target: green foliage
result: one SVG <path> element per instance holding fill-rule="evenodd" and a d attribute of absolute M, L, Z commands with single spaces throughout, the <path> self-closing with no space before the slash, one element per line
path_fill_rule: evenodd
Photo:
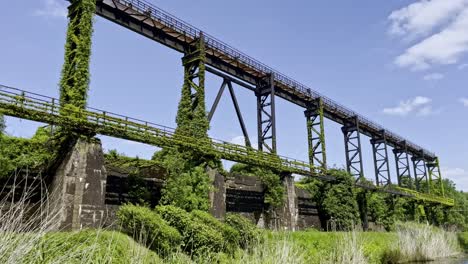
<path fill-rule="evenodd" d="M 65 48 L 65 61 L 62 70 L 62 74 L 60 84 L 60 105 L 64 106 L 68 104 L 78 108 L 83 108 L 86 106 L 87 94 L 89 87 L 90 76 L 89 67 L 91 52 L 91 41 L 93 30 L 93 17 L 96 7 L 95 0 L 73 0 L 69 9 L 69 20 Z"/>
<path fill-rule="evenodd" d="M 468 232 L 463 232 L 458 234 L 458 238 L 460 246 L 462 247 L 464 251 L 468 253 Z"/>
<path fill-rule="evenodd" d="M 188 211 L 197 210 L 202 210 L 207 211 L 209 208 L 209 191 L 212 187 L 212 184 L 206 172 L 206 163 L 195 165 L 185 159 L 183 154 L 178 152 L 173 152 L 170 154 L 165 156 L 165 158 L 162 162 L 168 173 L 162 193 L 161 203 L 167 205 L 173 205 Z"/>
<path fill-rule="evenodd" d="M 19 249 L 14 256 L 11 256 L 10 261 L 17 263 L 42 264 L 64 263 L 71 264 L 87 263 L 94 264 L 122 264 L 131 263 L 152 264 L 163 263 L 157 254 L 141 246 L 129 237 L 121 233 L 116 232 L 93 230 L 87 230 L 78 232 L 63 232 L 49 233 L 36 240 L 29 241 L 36 245 L 19 245 Z M 8 262 L 5 258 L 7 255 L 1 255 L 0 260 Z"/>
<path fill-rule="evenodd" d="M 253 245 L 257 244 L 259 241 L 261 233 L 257 227 L 250 221 L 246 218 L 238 214 L 228 213 L 225 219 L 225 223 L 232 227 L 240 233 L 240 244 L 241 248 L 246 249 Z"/>
<path fill-rule="evenodd" d="M 53 153 L 48 130 L 45 128 L 39 128 L 34 136 L 30 139 L 12 137 L 5 135 L 0 135 L 0 177 L 5 177 L 11 174 L 16 169 L 24 169 L 40 171 L 45 169 L 53 157 Z"/>
<path fill-rule="evenodd" d="M 206 211 L 209 207 L 209 199 L 208 194 L 212 186 L 206 171 L 208 167 L 215 169 L 222 169 L 221 160 L 215 155 L 213 155 L 214 151 L 198 151 L 190 147 L 174 146 L 170 148 L 164 149 L 153 156 L 153 160 L 163 163 L 168 172 L 166 181 L 162 193 L 162 203 L 178 206 L 189 211 L 197 209 Z M 176 120 L 177 126 L 173 138 L 183 140 L 186 136 L 196 138 L 199 143 L 208 145 L 212 148 L 211 142 L 208 136 L 209 122 L 207 118 L 205 106 L 205 52 L 204 41 L 201 37 L 194 47 L 193 51 L 189 53 L 184 57 L 183 62 L 185 69 L 181 98 L 179 102 Z M 198 78 L 198 83 L 194 80 Z"/>
<path fill-rule="evenodd" d="M 179 247 L 182 242 L 182 236 L 176 229 L 170 226 L 167 222 L 162 219 L 162 217 L 147 207 L 144 207 L 127 204 L 120 207 L 117 216 L 124 232 L 129 235 L 132 236 L 148 247 L 163 255 L 166 255 Z"/>
<path fill-rule="evenodd" d="M 323 227 L 326 228 L 327 222 L 330 221 L 335 221 L 337 229 L 350 230 L 356 225 L 360 223 L 358 205 L 355 198 L 356 195 L 354 185 L 354 180 L 350 174 L 342 170 L 336 169 L 331 169 L 327 171 L 329 175 L 335 177 L 335 181 L 331 182 L 326 182 L 311 178 L 304 178 L 301 184 L 311 194 L 312 198 L 317 205 L 321 218 Z"/>
<path fill-rule="evenodd" d="M 205 253 L 208 251 L 217 252 L 221 251 L 224 246 L 224 241 L 222 233 L 217 230 L 213 227 L 206 224 L 198 218 L 194 218 L 191 214 L 180 208 L 173 206 L 156 206 L 156 212 L 161 215 L 163 219 L 178 230 L 182 236 L 184 242 L 183 249 L 186 253 L 198 255 Z"/>
<path fill-rule="evenodd" d="M 212 215 L 206 212 L 198 210 L 191 211 L 192 218 L 198 220 L 202 222 L 206 225 L 212 227 L 223 235 L 224 242 L 223 249 L 224 252 L 234 253 L 239 246 L 240 242 L 240 234 L 237 230 L 213 217 Z"/>
<path fill-rule="evenodd" d="M 260 167 L 256 166 L 252 166 L 240 163 L 236 163 L 231 167 L 230 172 L 236 174 L 244 175 L 249 176 L 254 176 L 259 178 L 263 184 L 265 188 L 265 195 L 264 202 L 269 205 L 273 207 L 278 207 L 283 205 L 284 201 L 284 187 L 281 180 L 279 175 L 270 169 Z"/>

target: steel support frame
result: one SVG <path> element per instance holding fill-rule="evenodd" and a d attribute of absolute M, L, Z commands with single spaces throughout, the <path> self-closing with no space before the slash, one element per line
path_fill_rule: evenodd
<path fill-rule="evenodd" d="M 258 150 L 265 151 L 276 154 L 277 153 L 276 138 L 276 127 L 275 104 L 275 95 L 274 74 L 267 74 L 265 77 L 261 78 L 257 81 L 256 93 L 257 101 L 257 106 Z"/>
<path fill-rule="evenodd" d="M 445 196 L 442 180 L 441 169 L 440 171 L 439 160 L 437 156 L 433 161 L 427 162 L 427 165 L 429 177 L 429 192 L 434 193 L 434 192 L 439 195 Z"/>
<path fill-rule="evenodd" d="M 399 146 L 393 149 L 393 152 L 395 156 L 396 171 L 397 175 L 398 186 L 411 189 L 413 188 L 413 181 L 411 175 L 409 156 L 407 148 L 407 145 L 405 141 L 402 141 Z"/>
<path fill-rule="evenodd" d="M 251 142 L 245 124 L 234 90 L 232 85 L 232 81 L 229 79 L 225 78 L 219 90 L 211 109 L 208 115 L 208 121 L 212 122 L 211 121 L 213 116 L 216 110 L 220 100 L 227 85 L 229 92 L 233 105 L 235 109 L 236 113 L 244 138 L 246 146 L 251 147 Z"/>
<path fill-rule="evenodd" d="M 347 171 L 356 179 L 356 182 L 360 181 L 360 179 L 364 177 L 363 170 L 362 156 L 360 135 L 359 122 L 357 116 L 345 121 L 342 130 L 344 137 Z"/>
<path fill-rule="evenodd" d="M 320 168 L 323 173 L 327 170 L 326 151 L 325 137 L 324 120 L 324 113 L 323 102 L 321 98 L 317 98 L 314 102 L 310 104 L 304 112 L 306 118 L 306 122 L 308 139 L 308 145 L 309 163 L 315 167 Z"/>
<path fill-rule="evenodd" d="M 379 134 L 374 136 L 370 141 L 372 145 L 374 165 L 376 181 L 376 185 L 384 187 L 390 185 L 391 185 L 391 181 L 389 164 L 387 143 L 385 130 L 381 130 Z"/>
<path fill-rule="evenodd" d="M 416 190 L 418 191 L 422 191 L 422 185 L 425 181 L 426 185 L 426 191 L 429 192 L 429 182 L 427 170 L 426 161 L 424 158 L 424 154 L 423 153 L 419 156 L 413 156 L 412 159 L 413 163 L 414 175 Z"/>

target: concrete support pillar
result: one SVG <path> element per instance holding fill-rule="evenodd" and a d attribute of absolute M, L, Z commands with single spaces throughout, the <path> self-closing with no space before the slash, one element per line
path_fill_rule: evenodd
<path fill-rule="evenodd" d="M 105 189 L 107 174 L 104 164 L 104 158 L 101 143 L 96 139 L 87 139 L 80 138 L 73 147 L 66 155 L 57 170 L 54 176 L 51 187 L 51 203 L 53 210 L 59 211 L 60 230 L 79 230 L 85 228 L 96 228 L 100 226 L 104 219 L 105 205 Z"/>
<path fill-rule="evenodd" d="M 273 208 L 269 210 L 267 219 L 267 228 L 275 230 L 296 230 L 298 219 L 298 202 L 296 196 L 294 181 L 294 177 L 289 174 L 282 176 L 283 185 L 285 190 L 284 197 L 284 201 L 282 206 L 277 208 Z"/>
<path fill-rule="evenodd" d="M 220 174 L 217 170 L 209 169 L 207 172 L 213 184 L 213 189 L 209 192 L 210 208 L 210 213 L 215 217 L 219 219 L 224 219 L 226 212 L 226 193 L 225 180 L 224 176 Z"/>

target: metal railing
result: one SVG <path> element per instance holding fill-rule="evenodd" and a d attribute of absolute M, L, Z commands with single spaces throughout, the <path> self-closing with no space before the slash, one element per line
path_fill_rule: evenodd
<path fill-rule="evenodd" d="M 174 144 L 184 145 L 195 148 L 200 148 L 204 147 L 208 152 L 210 147 L 219 154 L 223 158 L 234 158 L 234 161 L 250 161 L 259 165 L 261 164 L 296 173 L 300 173 L 309 175 L 316 169 L 306 162 L 295 159 L 264 152 L 245 146 L 239 145 L 213 138 L 209 138 L 207 142 L 187 136 L 181 135 L 175 136 L 175 129 L 154 123 L 118 114 L 89 107 L 83 110 L 68 105 L 64 107 L 61 106 L 58 99 L 26 91 L 11 87 L 0 85 L 0 105 L 13 107 L 16 109 L 34 111 L 37 115 L 36 121 L 51 122 L 47 115 L 52 116 L 57 124 L 61 126 L 61 122 L 76 124 L 84 121 L 92 125 L 100 131 L 107 131 L 106 135 L 119 137 L 124 132 L 134 136 L 129 139 L 152 144 L 151 137 L 158 139 L 164 138 Z M 26 116 L 19 111 L 17 117 Z M 99 130 L 100 127 L 109 128 L 106 130 Z M 64 111 L 68 117 L 63 117 Z M 72 120 L 75 117 L 76 121 Z"/>
<path fill-rule="evenodd" d="M 348 119 L 356 116 L 361 124 L 377 131 L 385 130 L 387 137 L 395 142 L 406 142 L 407 146 L 415 150 L 419 150 L 423 151 L 425 155 L 435 158 L 435 153 L 429 151 L 416 144 L 381 126 L 365 117 L 338 103 L 301 83 L 274 69 L 251 57 L 227 44 L 212 36 L 203 32 L 206 47 L 218 52 L 247 66 L 254 69 L 261 74 L 273 73 L 275 77 L 275 81 L 296 91 L 307 97 L 313 99 L 322 98 L 325 108 L 339 113 Z M 140 0 L 113 0 L 136 11 L 151 17 L 160 23 L 184 35 L 189 36 L 194 39 L 199 37 L 203 31 L 174 16 L 146 1 Z"/>
<path fill-rule="evenodd" d="M 127 139 L 162 147 L 178 145 L 208 152 L 214 151 L 221 158 L 256 165 L 265 166 L 286 172 L 295 173 L 307 176 L 319 176 L 324 173 L 306 162 L 260 151 L 248 147 L 210 138 L 202 140 L 174 133 L 175 129 L 166 126 L 89 107 L 85 109 L 81 109 L 68 105 L 62 107 L 58 99 L 6 86 L 0 85 L 0 113 L 13 116 L 56 125 L 62 125 L 76 129 L 88 129 L 95 133 Z M 396 188 L 417 199 L 453 205 L 453 199 L 446 198 L 418 192 L 410 189 Z M 368 185 L 368 188 L 384 191 L 392 191 Z M 365 188 L 367 186 L 359 186 Z"/>

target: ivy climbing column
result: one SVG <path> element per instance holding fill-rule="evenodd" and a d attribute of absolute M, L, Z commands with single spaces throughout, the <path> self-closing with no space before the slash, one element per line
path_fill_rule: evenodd
<path fill-rule="evenodd" d="M 61 106 L 70 105 L 81 109 L 86 107 L 87 93 L 89 88 L 90 76 L 89 67 L 91 52 L 91 47 L 93 28 L 93 17 L 96 7 L 95 0 L 70 0 L 71 4 L 68 9 L 69 11 L 69 20 L 65 48 L 65 61 L 63 66 L 60 84 L 60 102 Z"/>
<path fill-rule="evenodd" d="M 319 167 L 323 173 L 326 171 L 326 150 L 325 141 L 324 118 L 323 100 L 319 97 L 314 103 L 310 105 L 304 113 L 306 118 L 307 124 L 308 139 L 309 155 L 309 161 L 311 165 Z"/>
<path fill-rule="evenodd" d="M 182 89 L 182 95 L 179 104 L 177 116 L 176 118 L 177 128 L 175 133 L 193 137 L 201 140 L 204 139 L 208 139 L 207 132 L 209 128 L 209 122 L 206 114 L 205 103 L 205 62 L 206 58 L 205 51 L 205 45 L 202 33 L 194 45 L 189 48 L 182 60 L 184 68 L 184 83 Z"/>
<path fill-rule="evenodd" d="M 437 156 L 433 161 L 427 162 L 427 166 L 429 175 L 429 191 L 432 192 L 437 193 L 435 194 L 440 195 L 444 196 L 444 189 L 442 181 L 442 177 L 439 163 L 439 159 Z"/>

